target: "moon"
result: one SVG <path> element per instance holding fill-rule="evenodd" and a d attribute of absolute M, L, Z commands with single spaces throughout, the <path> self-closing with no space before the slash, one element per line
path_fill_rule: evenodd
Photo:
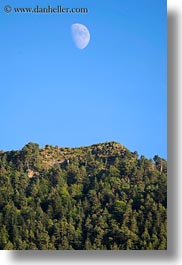
<path fill-rule="evenodd" d="M 88 29 L 85 25 L 77 23 L 73 24 L 71 26 L 72 37 L 75 44 L 77 48 L 82 49 L 86 48 L 90 41 L 90 33 Z"/>

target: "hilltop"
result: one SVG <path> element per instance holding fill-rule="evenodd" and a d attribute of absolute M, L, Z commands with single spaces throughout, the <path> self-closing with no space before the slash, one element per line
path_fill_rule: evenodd
<path fill-rule="evenodd" d="M 90 164 L 90 159 L 96 163 L 102 163 L 102 169 L 108 168 L 115 163 L 115 161 L 119 162 L 126 158 L 130 159 L 132 161 L 138 159 L 138 152 L 131 152 L 125 147 L 119 143 L 113 141 L 104 143 L 94 144 L 90 146 L 86 146 L 73 148 L 65 147 L 60 148 L 59 146 L 45 145 L 44 147 L 40 148 L 38 144 L 30 142 L 22 148 L 22 150 L 4 152 L 0 150 L 0 159 L 7 159 L 12 168 L 17 169 L 22 168 L 29 173 L 31 171 L 43 169 L 48 169 L 57 165 L 61 167 L 65 167 L 66 165 L 70 164 L 76 160 L 80 163 L 78 164 L 88 168 Z M 155 155 L 154 160 L 157 160 L 159 169 L 159 164 L 165 165 L 165 171 L 167 170 L 165 160 Z M 156 163 L 150 159 L 149 161 L 150 167 L 154 169 Z M 143 155 L 142 157 L 143 159 L 147 160 Z"/>
<path fill-rule="evenodd" d="M 107 142 L 78 148 L 61 147 L 48 145 L 40 148 L 37 143 L 29 143 L 20 150 L 14 151 L 0 152 L 0 249 L 167 249 L 167 162 L 163 159 L 156 155 L 153 160 L 147 159 L 143 156 L 139 157 L 137 152 L 132 152 L 118 142 Z"/>

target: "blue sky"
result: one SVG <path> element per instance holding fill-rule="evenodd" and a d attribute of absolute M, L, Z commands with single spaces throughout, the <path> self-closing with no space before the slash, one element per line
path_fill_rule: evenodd
<path fill-rule="evenodd" d="M 114 1 L 93 0 L 83 1 L 75 0 L 69 1 L 49 0 L 35 1 L 3 0 L 0 4 L 0 30 L 1 34 L 0 65 L 0 95 L 1 108 L 0 121 L 1 125 L 0 136 L 0 150 L 20 149 L 28 142 L 36 142 L 41 146 L 47 144 L 71 147 L 89 145 L 109 141 L 118 141 L 132 151 L 136 150 L 147 157 L 152 158 L 155 154 L 167 158 L 167 133 L 166 129 L 167 113 L 166 54 L 166 0 L 128 0 Z M 38 5 L 45 8 L 49 3 L 53 7 L 60 4 L 64 7 L 88 7 L 89 14 L 6 14 L 2 11 L 6 3 L 15 7 L 34 7 Z M 70 27 L 74 23 L 81 23 L 87 26 L 90 32 L 91 38 L 89 45 L 83 50 L 77 49 L 72 40 Z"/>

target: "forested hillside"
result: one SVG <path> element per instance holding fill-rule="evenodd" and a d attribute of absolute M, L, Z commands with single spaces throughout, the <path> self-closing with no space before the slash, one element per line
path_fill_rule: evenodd
<path fill-rule="evenodd" d="M 38 249 L 42 250 L 51 249 L 87 250 L 91 249 L 98 250 L 153 250 L 165 250 L 167 246 L 167 165 L 166 161 L 156 155 L 152 161 L 143 156 L 139 157 L 137 152 L 131 152 L 118 143 L 111 142 L 98 144 L 87 147 L 73 148 L 61 148 L 48 145 L 40 149 L 38 144 L 30 143 L 24 146 L 22 150 L 16 151 L 0 152 L 0 249 Z"/>

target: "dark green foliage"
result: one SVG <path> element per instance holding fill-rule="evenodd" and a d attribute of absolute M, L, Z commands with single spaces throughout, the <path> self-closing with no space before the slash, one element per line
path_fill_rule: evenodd
<path fill-rule="evenodd" d="M 108 250 L 149 250 L 153 249 L 160 250 L 167 250 L 167 164 L 165 160 L 157 156 L 154 157 L 154 161 L 146 159 L 143 155 L 139 158 L 137 152 L 132 153 L 118 143 L 113 142 L 78 148 L 59 148 L 48 145 L 41 149 L 37 144 L 29 143 L 21 151 L 0 152 L 0 249 L 38 249 L 43 250 L 50 249 L 54 250 L 71 249 L 77 250 L 81 249 Z"/>

